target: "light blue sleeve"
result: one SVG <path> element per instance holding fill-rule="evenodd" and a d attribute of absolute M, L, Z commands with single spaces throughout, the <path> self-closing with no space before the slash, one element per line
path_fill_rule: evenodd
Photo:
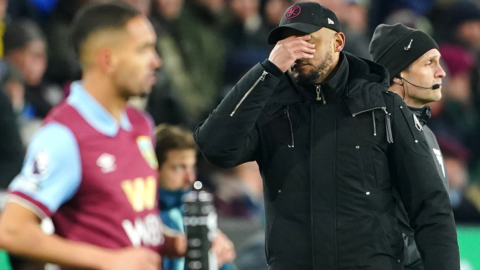
<path fill-rule="evenodd" d="M 43 126 L 32 139 L 28 148 L 21 173 L 12 182 L 9 187 L 9 193 L 18 192 L 39 203 L 47 208 L 51 212 L 46 214 L 53 214 L 62 204 L 71 199 L 78 189 L 81 181 L 81 163 L 78 145 L 77 141 L 70 129 L 59 123 L 53 122 Z"/>

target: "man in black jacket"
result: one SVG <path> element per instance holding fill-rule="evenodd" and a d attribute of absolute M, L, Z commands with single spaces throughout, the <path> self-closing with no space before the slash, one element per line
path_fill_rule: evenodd
<path fill-rule="evenodd" d="M 440 148 L 435 136 L 426 124 L 431 115 L 430 108 L 425 104 L 440 100 L 442 95 L 441 90 L 442 79 L 446 74 L 440 64 L 440 52 L 437 44 L 430 36 L 419 30 L 409 28 L 401 24 L 391 25 L 382 24 L 377 27 L 371 41 L 370 50 L 374 61 L 386 67 L 390 75 L 390 86 L 389 90 L 401 96 L 413 114 L 416 129 L 424 132 L 430 151 L 438 172 L 447 190 L 448 188 L 448 177 Z M 405 264 L 409 266 L 408 269 L 423 269 L 421 260 L 415 245 L 413 237 L 413 231 L 408 225 L 408 221 L 400 204 L 399 211 L 400 222 L 405 232 L 405 242 L 407 247 L 405 251 Z"/>
<path fill-rule="evenodd" d="M 416 129 L 412 113 L 398 95 L 388 92 L 389 76 L 382 66 L 342 52 L 346 40 L 334 13 L 315 2 L 302 2 L 294 5 L 287 10 L 279 26 L 269 34 L 269 43 L 276 44 L 267 61 L 253 67 L 237 84 L 206 121 L 199 125 L 194 136 L 201 151 L 211 163 L 224 167 L 231 167 L 254 159 L 259 165 L 264 182 L 266 221 L 266 257 L 271 270 L 333 269 L 344 270 L 404 270 L 403 255 L 404 245 L 401 231 L 397 221 L 394 188 L 398 191 L 415 234 L 416 241 L 427 270 L 459 270 L 459 254 L 454 223 L 448 196 L 437 172 L 423 131 Z"/>

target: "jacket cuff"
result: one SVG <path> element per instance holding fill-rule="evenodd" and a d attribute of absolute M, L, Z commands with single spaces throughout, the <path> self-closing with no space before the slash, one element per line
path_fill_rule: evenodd
<path fill-rule="evenodd" d="M 267 59 L 262 63 L 262 65 L 265 70 L 276 77 L 280 77 L 284 74 L 277 66 Z"/>

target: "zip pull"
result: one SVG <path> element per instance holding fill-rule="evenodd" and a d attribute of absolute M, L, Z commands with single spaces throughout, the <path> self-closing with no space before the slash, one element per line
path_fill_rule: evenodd
<path fill-rule="evenodd" d="M 292 143 L 287 146 L 290 148 L 294 148 L 294 141 L 293 126 L 290 118 L 289 111 L 289 107 L 287 104 L 287 107 L 285 109 L 285 113 L 289 122 L 290 128 L 291 142 Z"/>
<path fill-rule="evenodd" d="M 382 107 L 382 110 L 385 112 L 386 116 L 386 132 L 387 142 L 391 144 L 393 143 L 393 135 L 391 127 L 391 122 L 390 115 L 391 115 L 386 109 L 386 107 Z"/>
<path fill-rule="evenodd" d="M 372 110 L 372 117 L 374 132 L 374 136 L 377 136 L 376 128 L 375 115 L 374 110 Z"/>
<path fill-rule="evenodd" d="M 319 85 L 317 85 L 316 88 L 317 97 L 316 100 L 318 101 L 322 100 L 322 97 L 320 97 L 321 90 L 321 86 Z M 323 97 L 323 92 L 322 95 Z"/>
<path fill-rule="evenodd" d="M 246 98 L 257 85 L 260 81 L 264 81 L 266 76 L 268 73 L 267 71 L 263 71 L 262 74 L 253 85 L 245 94 L 242 98 L 238 103 L 232 112 L 231 112 L 230 116 L 232 117 L 243 102 Z"/>

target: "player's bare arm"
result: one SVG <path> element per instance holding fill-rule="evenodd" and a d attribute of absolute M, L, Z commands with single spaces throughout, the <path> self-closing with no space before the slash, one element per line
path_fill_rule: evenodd
<path fill-rule="evenodd" d="M 160 256 L 156 253 L 150 250 L 143 248 L 128 248 L 115 251 L 84 243 L 76 242 L 62 238 L 54 234 L 49 236 L 43 232 L 40 227 L 40 218 L 32 211 L 23 206 L 14 202 L 8 202 L 0 217 L 0 248 L 4 249 L 13 254 L 30 258 L 43 262 L 48 262 L 75 268 L 102 270 L 157 270 L 160 263 Z"/>

